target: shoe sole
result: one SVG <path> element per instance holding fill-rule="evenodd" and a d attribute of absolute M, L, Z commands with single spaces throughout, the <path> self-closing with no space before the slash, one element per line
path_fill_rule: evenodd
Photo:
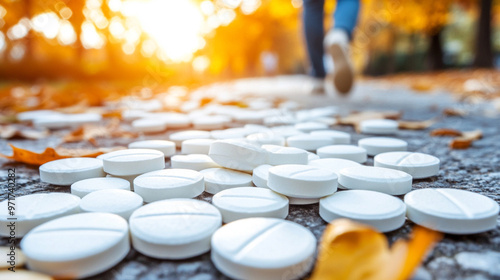
<path fill-rule="evenodd" d="M 334 62 L 335 69 L 333 82 L 335 87 L 340 93 L 345 94 L 349 93 L 351 89 L 353 84 L 354 74 L 347 56 L 341 46 L 337 44 L 332 44 L 329 48 L 329 52 Z"/>

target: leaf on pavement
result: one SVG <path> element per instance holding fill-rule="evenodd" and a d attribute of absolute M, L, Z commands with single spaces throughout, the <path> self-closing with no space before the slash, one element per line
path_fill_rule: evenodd
<path fill-rule="evenodd" d="M 113 119 L 109 124 L 105 126 L 93 125 L 84 125 L 69 133 L 63 137 L 63 142 L 66 143 L 84 141 L 89 141 L 92 145 L 97 146 L 96 140 L 99 138 L 111 138 L 115 137 L 124 138 L 133 138 L 137 136 L 137 134 L 132 132 L 126 131 L 121 128 L 120 125 L 119 119 Z"/>
<path fill-rule="evenodd" d="M 387 237 L 368 226 L 345 219 L 338 219 L 328 225 L 323 234 L 319 249 L 319 253 L 315 268 L 310 280 L 322 280 L 326 279 L 347 280 L 402 280 L 410 277 L 432 245 L 440 239 L 442 235 L 431 230 L 416 227 L 410 240 L 399 240 L 389 249 Z"/>
<path fill-rule="evenodd" d="M 47 137 L 49 134 L 48 130 L 37 130 L 29 128 L 16 126 L 17 125 L 5 125 L 1 126 L 0 124 L 0 138 L 4 139 L 19 138 L 27 139 L 36 140 Z"/>
<path fill-rule="evenodd" d="M 463 116 L 467 115 L 467 111 L 463 109 L 453 108 L 446 108 L 443 110 L 443 114 L 446 116 Z"/>
<path fill-rule="evenodd" d="M 14 161 L 38 166 L 51 161 L 65 158 L 76 157 L 96 157 L 100 155 L 111 151 L 117 149 L 121 149 L 124 147 L 114 148 L 103 148 L 95 150 L 89 150 L 71 149 L 59 148 L 55 149 L 50 147 L 46 148 L 42 153 L 38 153 L 16 147 L 11 144 L 10 145 L 13 150 L 13 154 L 9 156 L 0 154 L 0 156 Z"/>
<path fill-rule="evenodd" d="M 430 120 L 420 121 L 408 121 L 402 120 L 398 121 L 399 127 L 400 129 L 415 130 L 423 130 L 428 128 L 433 125 L 437 121 L 434 119 L 428 119 Z"/>
<path fill-rule="evenodd" d="M 430 136 L 435 136 L 439 137 L 446 136 L 450 136 L 455 137 L 462 136 L 462 132 L 454 129 L 444 128 L 437 128 L 439 129 L 435 129 L 430 132 Z"/>
<path fill-rule="evenodd" d="M 461 137 L 454 138 L 449 144 L 450 148 L 455 149 L 465 149 L 469 148 L 474 141 L 481 139 L 483 135 L 481 130 L 474 130 L 476 131 L 471 131 L 463 132 Z"/>

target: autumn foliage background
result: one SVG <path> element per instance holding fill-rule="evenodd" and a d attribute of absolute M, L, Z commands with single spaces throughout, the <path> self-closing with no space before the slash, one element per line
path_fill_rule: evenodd
<path fill-rule="evenodd" d="M 196 86 L 212 82 L 243 77 L 285 74 L 305 74 L 308 69 L 303 40 L 301 16 L 302 0 L 106 0 L 0 0 L 0 78 L 3 82 L 0 86 L 1 92 L 11 94 L 14 81 L 30 81 L 43 86 L 17 92 L 24 99 L 16 104 L 20 110 L 30 108 L 29 97 L 47 91 L 52 93 L 32 107 L 44 108 L 59 97 L 70 105 L 76 100 L 64 98 L 68 92 L 92 105 L 99 104 L 103 96 L 128 94 L 132 92 L 140 92 L 146 87 L 155 92 L 173 85 Z M 352 47 L 352 53 L 357 73 L 367 75 L 380 75 L 410 71 L 423 71 L 456 68 L 485 67 L 491 68 L 498 64 L 496 57 L 500 50 L 500 0 L 364 0 Z M 331 26 L 335 1 L 326 0 L 326 26 Z M 13 105 L 2 97 L 0 106 Z M 101 81 L 113 81 L 113 87 Z"/>

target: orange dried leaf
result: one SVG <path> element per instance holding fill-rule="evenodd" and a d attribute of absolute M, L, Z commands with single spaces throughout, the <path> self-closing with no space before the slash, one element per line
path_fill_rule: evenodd
<path fill-rule="evenodd" d="M 462 109 L 452 108 L 446 108 L 443 110 L 443 114 L 446 116 L 463 116 L 467 115 L 467 113 L 466 111 Z"/>
<path fill-rule="evenodd" d="M 482 131 L 480 130 L 477 130 L 473 131 L 463 132 L 461 137 L 458 137 L 452 140 L 449 145 L 451 149 L 466 149 L 470 147 L 474 141 L 478 140 L 482 138 Z"/>
<path fill-rule="evenodd" d="M 454 129 L 444 128 L 437 128 L 439 129 L 435 129 L 430 132 L 430 136 L 439 136 L 437 137 L 446 136 L 450 136 L 455 137 L 462 136 L 462 132 Z"/>
<path fill-rule="evenodd" d="M 421 130 L 426 129 L 433 125 L 437 121 L 434 119 L 429 119 L 431 120 L 421 121 L 404 121 L 402 120 L 398 121 L 399 127 L 400 129 L 417 130 Z"/>
<path fill-rule="evenodd" d="M 440 234 L 430 230 L 416 229 L 413 237 L 410 241 L 398 240 L 390 249 L 386 237 L 369 226 L 344 219 L 334 221 L 328 225 L 324 232 L 320 245 L 318 258 L 311 279 L 316 280 L 332 279 L 341 280 L 386 280 L 407 279 L 419 264 L 425 254 L 435 241 L 439 240 Z"/>
<path fill-rule="evenodd" d="M 13 150 L 13 154 L 10 156 L 0 154 L 0 156 L 11 160 L 32 165 L 36 165 L 38 166 L 51 161 L 61 159 L 73 157 L 95 157 L 109 151 L 109 149 L 101 150 L 95 150 L 91 151 L 87 150 L 80 150 L 56 149 L 49 147 L 45 149 L 42 153 L 38 153 L 16 147 L 13 145 L 9 144 Z"/>

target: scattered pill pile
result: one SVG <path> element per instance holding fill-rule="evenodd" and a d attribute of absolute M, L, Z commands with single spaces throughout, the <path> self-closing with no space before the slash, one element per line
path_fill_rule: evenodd
<path fill-rule="evenodd" d="M 216 268 L 227 276 L 238 279 L 293 279 L 303 277 L 313 266 L 317 240 L 307 227 L 285 220 L 289 212 L 289 205 L 319 204 L 319 215 L 326 223 L 343 217 L 369 225 L 384 233 L 401 228 L 407 218 L 417 224 L 449 234 L 474 234 L 495 228 L 499 210 L 498 204 L 488 197 L 468 191 L 453 189 L 412 189 L 413 180 L 436 176 L 439 172 L 439 159 L 431 155 L 408 151 L 408 142 L 396 138 L 398 131 L 397 122 L 390 120 L 368 120 L 360 123 L 360 132 L 377 136 L 360 139 L 356 145 L 352 145 L 351 134 L 329 129 L 335 121 L 330 107 L 299 111 L 294 116 L 280 115 L 273 109 L 251 111 L 231 106 L 215 106 L 203 111 L 195 110 L 188 113 L 159 113 L 137 110 L 123 111 L 123 118 L 136 131 L 147 133 L 176 129 L 167 140 L 148 140 L 129 143 L 128 149 L 111 152 L 95 158 L 71 158 L 52 161 L 39 167 L 41 182 L 68 187 L 71 193 L 39 193 L 17 197 L 17 236 L 24 236 L 21 245 L 28 269 L 56 277 L 84 278 L 106 271 L 124 259 L 131 247 L 147 256 L 160 259 L 179 260 L 193 257 L 211 251 L 211 259 Z M 99 122 L 100 118 L 93 114 L 68 115 L 49 111 L 20 113 L 19 119 L 47 128 L 71 127 L 78 124 Z M 0 212 L 0 235 L 7 236 L 8 213 Z M 207 201 L 196 199 L 203 192 L 214 195 Z M 374 156 L 374 166 L 365 165 L 369 156 Z M 0 203 L 0 211 L 8 209 L 6 200 Z M 268 106 L 261 102 L 254 106 Z"/>

